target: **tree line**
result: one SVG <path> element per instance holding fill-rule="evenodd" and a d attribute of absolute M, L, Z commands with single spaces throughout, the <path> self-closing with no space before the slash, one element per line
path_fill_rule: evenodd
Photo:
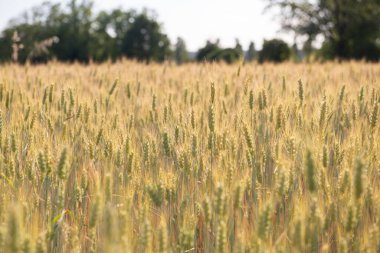
<path fill-rule="evenodd" d="M 161 62 L 169 60 L 173 60 L 180 64 L 190 60 L 203 61 L 221 61 L 232 63 L 240 60 L 266 62 L 264 61 L 282 62 L 290 59 L 297 60 L 314 58 L 323 59 L 362 59 L 375 61 L 380 59 L 380 4 L 378 0 L 320 0 L 311 2 L 306 0 L 267 0 L 268 8 L 277 7 L 281 10 L 281 22 L 283 30 L 292 31 L 297 38 L 301 38 L 301 50 L 296 43 L 292 46 L 279 39 L 265 40 L 261 50 L 256 50 L 253 41 L 245 51 L 237 39 L 234 47 L 228 48 L 221 47 L 219 41 L 207 41 L 192 58 L 187 50 L 185 41 L 180 37 L 173 45 L 165 33 L 154 12 L 146 10 L 141 11 L 116 9 L 94 13 L 93 2 L 86 0 L 71 0 L 66 4 L 46 2 L 26 12 L 21 16 L 12 20 L 0 35 L 0 62 L 15 61 L 22 63 L 29 62 L 35 63 L 46 62 L 53 59 L 66 62 L 100 62 L 109 60 L 114 61 L 123 58 L 127 58 L 145 62 Z M 313 43 L 317 40 L 318 36 L 324 38 L 321 48 L 314 48 Z"/>
<path fill-rule="evenodd" d="M 268 2 L 268 8 L 280 9 L 279 18 L 284 31 L 291 32 L 303 42 L 303 52 L 308 56 L 313 56 L 329 60 L 334 59 L 345 60 L 354 59 L 358 60 L 377 61 L 380 59 L 380 0 L 272 0 L 264 0 Z M 318 39 L 322 39 L 322 45 L 317 50 L 313 45 Z"/>

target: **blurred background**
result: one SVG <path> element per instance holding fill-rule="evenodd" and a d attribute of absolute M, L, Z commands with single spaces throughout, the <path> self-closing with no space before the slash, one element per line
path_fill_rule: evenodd
<path fill-rule="evenodd" d="M 115 61 L 122 58 L 127 58 L 147 62 L 174 61 L 178 64 L 194 61 L 223 61 L 227 63 L 233 63 L 238 61 L 279 62 L 290 60 L 294 61 L 357 60 L 378 61 L 380 57 L 380 1 L 376 0 L 251 0 L 202 0 L 183 1 L 169 0 L 132 0 L 128 1 L 116 0 L 102 1 L 74 0 L 42 2 L 38 0 L 13 0 L 12 2 L 0 0 L 0 62 L 44 63 L 50 60 L 88 62 Z"/>

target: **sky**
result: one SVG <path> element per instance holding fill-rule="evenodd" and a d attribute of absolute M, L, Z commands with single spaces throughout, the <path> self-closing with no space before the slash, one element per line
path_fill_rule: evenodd
<path fill-rule="evenodd" d="M 289 37 L 279 32 L 280 28 L 278 20 L 275 19 L 273 12 L 264 12 L 265 0 L 94 0 L 94 6 L 95 12 L 102 10 L 110 10 L 115 8 L 132 9 L 142 10 L 144 7 L 154 10 L 158 15 L 158 21 L 163 24 L 163 29 L 168 35 L 172 42 L 175 43 L 177 36 L 181 37 L 185 40 L 188 50 L 195 51 L 199 48 L 205 45 L 206 40 L 214 40 L 219 38 L 222 46 L 231 47 L 235 46 L 235 39 L 238 38 L 244 49 L 247 49 L 250 41 L 254 42 L 257 49 L 261 48 L 263 39 L 282 38 L 290 42 Z M 34 6 L 41 4 L 43 0 L 0 0 L 0 30 L 4 29 L 10 19 L 19 16 L 25 11 Z"/>

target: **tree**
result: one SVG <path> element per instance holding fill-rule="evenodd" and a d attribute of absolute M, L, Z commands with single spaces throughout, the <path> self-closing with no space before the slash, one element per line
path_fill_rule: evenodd
<path fill-rule="evenodd" d="M 237 51 L 235 52 L 238 52 L 240 56 L 243 56 L 244 51 L 243 50 L 242 45 L 240 43 L 239 39 L 235 39 L 235 48 L 233 48 Z"/>
<path fill-rule="evenodd" d="M 73 61 L 75 60 L 87 62 L 90 58 L 90 46 L 94 39 L 91 34 L 92 14 L 92 2 L 83 0 L 79 5 L 76 0 L 71 0 L 68 4 L 66 8 L 62 8 L 60 4 L 52 4 L 47 2 L 38 7 L 34 7 L 31 11 L 25 13 L 21 18 L 13 20 L 8 28 L 3 31 L 0 41 L 5 43 L 1 45 L 0 52 L 4 50 L 5 54 L 3 60 L 8 59 L 9 38 L 14 31 L 18 32 L 21 42 L 24 46 L 19 55 L 19 62 L 24 62 L 28 60 L 40 62 L 43 62 L 55 57 L 59 60 L 66 61 Z M 40 54 L 36 55 L 39 46 L 49 44 L 49 50 L 41 50 L 46 53 L 43 55 Z M 58 38 L 53 40 L 60 43 L 48 43 L 50 38 Z"/>
<path fill-rule="evenodd" d="M 34 62 L 46 61 L 52 57 L 51 49 L 50 47 L 49 52 L 34 58 L 36 54 L 31 58 L 33 51 L 36 52 L 36 47 L 44 40 L 54 37 L 56 33 L 55 29 L 46 25 L 46 20 L 52 11 L 59 8 L 59 4 L 44 3 L 44 4 L 25 13 L 19 18 L 11 20 L 10 25 L 2 33 L 0 37 L 0 61 L 9 61 L 12 56 L 12 40 L 13 34 L 17 33 L 21 44 L 22 44 L 22 49 L 18 51 L 18 62 L 22 63 L 31 60 Z"/>
<path fill-rule="evenodd" d="M 304 47 L 308 50 L 312 50 L 312 44 L 319 35 L 323 37 L 324 41 L 322 49 L 322 56 L 326 58 L 351 59 L 355 59 L 380 60 L 380 46 L 378 42 L 380 38 L 380 1 L 376 0 L 317 0 L 312 2 L 305 0 L 269 0 L 269 7 L 280 7 L 281 13 L 281 23 L 284 30 L 292 31 L 297 35 L 304 38 Z"/>
<path fill-rule="evenodd" d="M 291 51 L 289 47 L 284 41 L 277 39 L 274 39 L 270 40 L 264 40 L 263 47 L 259 54 L 259 61 L 260 63 L 267 62 L 275 62 L 277 63 L 285 61 L 289 59 L 291 55 Z"/>
<path fill-rule="evenodd" d="M 136 17 L 136 12 L 132 10 L 130 11 L 125 11 L 118 9 L 116 9 L 109 12 L 101 11 L 94 20 L 93 31 L 95 39 L 92 44 L 91 53 L 91 57 L 96 61 L 103 61 L 109 59 L 115 60 L 121 57 L 122 53 L 122 45 L 124 37 L 128 30 L 131 26 L 134 21 L 135 15 Z"/>
<path fill-rule="evenodd" d="M 139 61 L 144 61 L 148 62 L 153 61 L 157 61 L 161 62 L 169 58 L 171 54 L 170 47 L 170 42 L 166 34 L 162 33 L 160 24 L 152 17 L 149 17 L 145 12 L 136 16 L 130 28 L 126 33 L 123 40 L 122 49 L 122 53 L 129 58 L 137 59 Z"/>
<path fill-rule="evenodd" d="M 84 0 L 78 4 L 76 0 L 71 0 L 68 5 L 67 11 L 59 13 L 57 13 L 55 24 L 58 26 L 53 28 L 60 41 L 60 43 L 53 46 L 52 50 L 59 60 L 68 61 L 72 61 L 77 60 L 83 62 L 88 62 L 91 57 L 91 44 L 95 39 L 92 35 L 91 31 L 92 19 L 92 14 L 93 2 Z"/>
<path fill-rule="evenodd" d="M 230 64 L 234 63 L 235 62 L 239 61 L 240 58 L 241 60 L 242 55 L 241 51 L 239 49 L 233 48 L 226 48 L 222 50 L 221 49 L 220 53 L 217 58 L 218 60 L 222 60 L 227 63 Z"/>
<path fill-rule="evenodd" d="M 87 62 L 91 60 L 102 61 L 110 59 L 115 60 L 125 56 L 140 60 L 153 61 L 162 61 L 170 56 L 170 42 L 166 35 L 161 32 L 161 25 L 152 17 L 147 15 L 146 11 L 138 14 L 133 10 L 125 11 L 118 9 L 109 12 L 103 11 L 97 15 L 93 16 L 93 2 L 86 0 L 70 0 L 67 5 L 53 4 L 47 2 L 28 11 L 19 18 L 13 19 L 0 36 L 0 61 L 10 61 L 12 57 L 13 34 L 18 34 L 21 46 L 17 52 L 18 62 L 23 63 L 29 61 L 33 63 L 40 62 L 45 62 L 53 58 L 63 61 L 71 61 Z"/>
<path fill-rule="evenodd" d="M 242 56 L 242 52 L 241 54 L 242 49 L 237 47 L 233 48 L 224 48 L 224 49 L 219 46 L 219 40 L 218 40 L 214 43 L 207 41 L 205 47 L 199 49 L 197 53 L 197 58 L 196 56 L 197 61 L 217 61 L 215 62 L 223 61 L 230 64 L 235 62 L 239 60 Z"/>
<path fill-rule="evenodd" d="M 220 52 L 222 50 L 219 46 L 219 41 L 212 43 L 211 41 L 207 41 L 205 46 L 204 47 L 199 49 L 196 56 L 197 61 L 213 61 L 217 60 L 216 57 Z"/>
<path fill-rule="evenodd" d="M 186 44 L 184 40 L 182 38 L 178 37 L 177 40 L 175 47 L 175 59 L 177 64 L 181 64 L 187 61 L 188 61 L 188 53 L 186 48 Z"/>
<path fill-rule="evenodd" d="M 246 61 L 251 62 L 255 59 L 256 55 L 256 53 L 255 46 L 253 42 L 250 42 L 247 53 L 246 54 Z"/>

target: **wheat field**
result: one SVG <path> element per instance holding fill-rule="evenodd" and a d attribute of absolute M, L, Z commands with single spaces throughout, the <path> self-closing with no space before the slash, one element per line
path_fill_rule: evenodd
<path fill-rule="evenodd" d="M 2 65 L 0 69 L 0 252 L 237 252 L 380 252 L 380 247 L 380 156 L 379 139 L 380 65 L 360 62 L 313 64 L 256 65 L 188 64 L 184 66 L 144 64 L 124 61 L 114 64 L 67 65 L 56 63 L 37 66 Z"/>

